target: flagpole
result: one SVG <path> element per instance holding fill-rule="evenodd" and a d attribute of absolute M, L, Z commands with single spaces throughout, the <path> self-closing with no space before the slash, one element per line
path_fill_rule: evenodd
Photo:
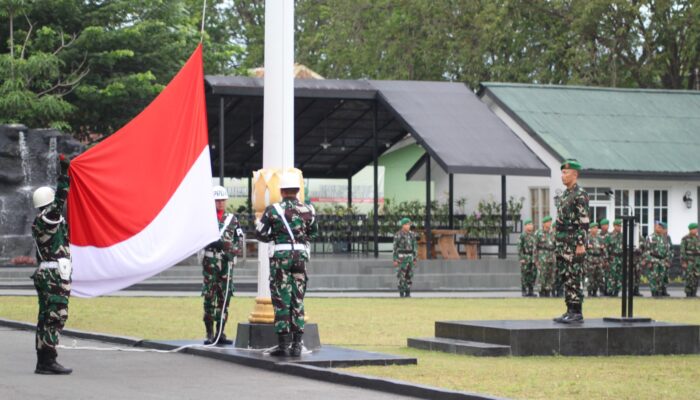
<path fill-rule="evenodd" d="M 279 200 L 278 176 L 281 172 L 293 169 L 294 165 L 294 1 L 265 1 L 264 100 L 263 131 L 263 169 L 254 173 L 256 216 L 258 220 L 265 206 Z M 250 323 L 274 323 L 274 316 L 269 285 L 269 265 L 268 244 L 258 242 L 258 288 L 255 307 L 249 318 Z"/>
<path fill-rule="evenodd" d="M 200 43 L 204 42 L 203 41 L 204 31 L 205 18 L 206 8 L 206 0 L 203 0 L 202 16 L 200 32 Z"/>

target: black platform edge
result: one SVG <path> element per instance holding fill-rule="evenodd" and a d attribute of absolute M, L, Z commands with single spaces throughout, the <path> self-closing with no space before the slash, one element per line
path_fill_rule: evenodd
<path fill-rule="evenodd" d="M 499 357 L 511 355 L 511 347 L 506 345 L 500 345 L 491 343 L 471 341 L 447 338 L 435 337 L 424 337 L 420 338 L 407 338 L 407 347 L 421 350 L 445 352 L 450 354 L 467 355 L 482 357 Z"/>
<path fill-rule="evenodd" d="M 651 318 L 647 317 L 604 317 L 603 320 L 605 322 L 628 323 L 649 323 L 654 322 Z"/>
<path fill-rule="evenodd" d="M 63 336 L 90 340 L 94 340 L 130 346 L 139 346 L 143 341 L 142 339 L 133 337 L 115 335 L 90 332 L 72 329 L 64 329 L 61 334 Z M 22 330 L 35 331 L 37 326 L 34 324 L 18 321 L 3 319 L 0 318 L 0 326 L 8 327 Z"/>

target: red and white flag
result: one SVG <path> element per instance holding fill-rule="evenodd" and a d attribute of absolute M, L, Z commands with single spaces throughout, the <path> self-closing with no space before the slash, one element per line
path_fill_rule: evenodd
<path fill-rule="evenodd" d="M 73 273 L 72 293 L 81 297 L 93 297 L 119 290 L 150 277 L 170 267 L 218 238 L 218 228 L 213 196 L 203 79 L 202 48 L 200 44 L 182 69 L 156 99 L 135 118 L 117 132 L 73 160 L 70 167 L 71 184 L 68 200 L 68 216 Z"/>

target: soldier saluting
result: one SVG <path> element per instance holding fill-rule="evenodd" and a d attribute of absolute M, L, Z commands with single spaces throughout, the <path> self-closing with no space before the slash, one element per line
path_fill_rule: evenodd
<path fill-rule="evenodd" d="M 303 301 L 307 283 L 306 263 L 308 262 L 310 251 L 309 242 L 318 232 L 315 209 L 309 204 L 303 204 L 296 198 L 300 188 L 299 178 L 295 174 L 285 173 L 280 179 L 281 202 L 270 205 L 265 210 L 256 228 L 256 237 L 263 242 L 271 242 L 270 273 L 270 284 L 271 298 L 275 314 L 275 330 L 278 337 L 278 347 L 269 354 L 275 356 L 300 356 L 302 351 L 302 338 L 304 330 L 304 306 Z"/>
<path fill-rule="evenodd" d="M 40 210 L 32 225 L 32 235 L 35 242 L 37 258 L 39 266 L 32 276 L 37 293 L 39 306 L 35 345 L 37 354 L 36 374 L 70 374 L 72 369 L 64 367 L 56 361 L 57 355 L 56 347 L 59 342 L 59 338 L 68 317 L 68 306 L 71 288 L 71 266 L 68 227 L 62 214 L 69 190 L 68 170 L 70 161 L 61 154 L 59 158 L 60 170 L 56 191 L 46 186 L 36 189 L 33 195 L 33 205 Z"/>
<path fill-rule="evenodd" d="M 589 216 L 589 199 L 587 193 L 577 183 L 579 173 L 581 166 L 577 160 L 569 159 L 561 163 L 562 182 L 566 187 L 557 206 L 557 225 L 556 246 L 558 270 L 563 281 L 567 311 L 560 317 L 554 318 L 555 322 L 563 323 L 582 322 L 583 318 L 582 310 L 583 294 L 582 286 L 583 274 L 583 262 L 588 229 L 590 221 Z"/>

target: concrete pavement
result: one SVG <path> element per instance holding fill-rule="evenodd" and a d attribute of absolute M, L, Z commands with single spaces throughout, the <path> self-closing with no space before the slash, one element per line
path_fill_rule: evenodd
<path fill-rule="evenodd" d="M 142 399 L 147 400 L 198 399 L 276 399 L 288 398 L 348 400 L 353 399 L 407 399 L 411 397 L 401 396 L 325 382 L 243 366 L 213 359 L 186 354 L 164 354 L 149 352 L 129 352 L 59 349 L 59 362 L 75 370 L 70 376 L 46 376 L 33 373 L 36 361 L 34 349 L 34 336 L 32 332 L 0 327 L 0 399 L 71 399 Z M 78 347 L 115 347 L 111 344 L 88 340 L 63 337 L 60 343 L 70 346 L 74 339 Z"/>

